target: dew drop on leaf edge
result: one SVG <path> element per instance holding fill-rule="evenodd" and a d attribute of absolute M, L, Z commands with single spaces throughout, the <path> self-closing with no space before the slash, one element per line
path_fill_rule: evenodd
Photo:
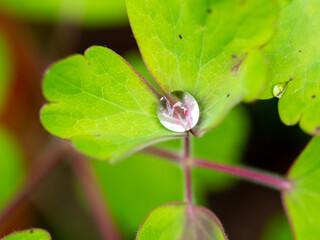
<path fill-rule="evenodd" d="M 287 83 L 282 83 L 284 84 L 278 84 L 274 86 L 273 91 L 273 96 L 278 98 L 282 98 L 281 97 L 283 94 L 286 88 Z"/>
<path fill-rule="evenodd" d="M 200 113 L 198 104 L 194 97 L 188 93 L 183 91 L 172 91 L 166 95 L 161 98 L 158 107 L 157 111 L 158 117 L 162 125 L 168 129 L 175 132 L 184 132 L 189 130 L 193 128 L 198 122 Z"/>

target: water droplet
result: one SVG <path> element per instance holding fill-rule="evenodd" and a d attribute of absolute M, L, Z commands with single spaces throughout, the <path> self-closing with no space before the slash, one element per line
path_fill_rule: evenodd
<path fill-rule="evenodd" d="M 182 91 L 172 91 L 165 96 L 161 98 L 158 107 L 158 117 L 162 125 L 168 129 L 177 132 L 184 132 L 189 130 L 193 128 L 197 123 L 199 119 L 199 108 L 198 104 L 192 95 L 186 92 Z"/>
<path fill-rule="evenodd" d="M 273 93 L 274 97 L 281 98 L 282 94 L 283 96 L 284 91 L 286 88 L 287 83 L 282 83 L 284 84 L 279 84 L 274 86 L 273 91 Z"/>

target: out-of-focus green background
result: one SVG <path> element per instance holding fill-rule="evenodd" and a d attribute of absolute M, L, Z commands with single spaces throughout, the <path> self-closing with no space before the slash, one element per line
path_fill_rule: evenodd
<path fill-rule="evenodd" d="M 124 0 L 32 0 L 0 0 L 0 109 L 1 113 L 0 136 L 0 212 L 5 211 L 6 207 L 24 187 L 30 175 L 31 166 L 45 164 L 46 159 L 38 158 L 52 142 L 52 138 L 41 126 L 39 119 L 39 111 L 44 101 L 41 91 L 41 82 L 43 74 L 48 66 L 57 60 L 76 53 L 83 53 L 85 49 L 93 45 L 107 46 L 123 56 L 133 65 L 151 82 L 153 81 L 143 64 L 127 18 Z M 284 174 L 297 155 L 303 148 L 309 139 L 298 127 L 286 127 L 280 122 L 277 111 L 277 99 L 235 107 L 218 128 L 206 134 L 202 139 L 194 140 L 194 154 L 199 157 L 230 164 L 244 164 L 278 173 Z M 163 160 L 138 153 L 115 165 L 89 159 L 89 166 L 95 175 L 107 206 L 124 239 L 133 239 L 140 225 L 151 210 L 164 203 L 183 200 L 183 181 L 181 169 L 177 166 Z M 198 204 L 202 204 L 210 208 L 221 220 L 230 239 L 244 240 L 251 239 L 292 239 L 288 224 L 284 217 L 279 193 L 241 181 L 209 170 L 193 170 L 194 186 Z M 0 227 L 0 238 L 13 231 L 33 227 L 46 228 L 55 240 L 86 239 L 95 240 L 104 239 L 100 234 L 85 193 L 67 156 L 63 162 L 45 178 L 41 185 L 16 210 Z M 176 140 L 158 145 L 179 152 L 180 142 Z"/>

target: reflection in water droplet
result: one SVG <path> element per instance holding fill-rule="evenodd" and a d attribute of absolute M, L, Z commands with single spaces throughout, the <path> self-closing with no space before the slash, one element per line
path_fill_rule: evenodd
<path fill-rule="evenodd" d="M 172 91 L 165 96 L 161 98 L 158 107 L 158 117 L 162 125 L 168 129 L 177 132 L 184 132 L 189 130 L 193 128 L 197 123 L 199 119 L 199 107 L 196 101 L 193 96 L 186 92 L 182 91 Z"/>
<path fill-rule="evenodd" d="M 281 98 L 282 94 L 283 96 L 284 91 L 286 88 L 287 83 L 282 83 L 284 84 L 279 84 L 274 86 L 273 91 L 273 93 L 274 97 Z"/>

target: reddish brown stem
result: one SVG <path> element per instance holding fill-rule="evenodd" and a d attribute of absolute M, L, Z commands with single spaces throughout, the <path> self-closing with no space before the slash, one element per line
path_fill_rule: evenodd
<path fill-rule="evenodd" d="M 62 160 L 64 155 L 68 149 L 68 145 L 63 143 L 59 141 L 54 143 L 47 147 L 47 148 L 35 163 L 30 172 L 27 181 L 20 192 L 16 195 L 14 199 L 5 207 L 0 216 L 0 227 L 1 229 L 5 227 L 5 225 L 9 223 L 9 221 L 15 214 L 27 201 L 31 195 L 41 184 L 45 178 L 53 172 Z M 40 161 L 42 165 L 38 166 Z"/>
<path fill-rule="evenodd" d="M 114 222 L 114 221 L 102 192 L 95 175 L 94 174 L 91 166 L 88 161 L 84 156 L 79 153 L 72 153 L 71 157 L 72 165 L 79 180 L 82 186 L 92 211 L 93 216 L 95 219 L 99 229 L 101 235 L 104 240 L 120 240 L 121 238 L 120 234 L 117 227 Z"/>

